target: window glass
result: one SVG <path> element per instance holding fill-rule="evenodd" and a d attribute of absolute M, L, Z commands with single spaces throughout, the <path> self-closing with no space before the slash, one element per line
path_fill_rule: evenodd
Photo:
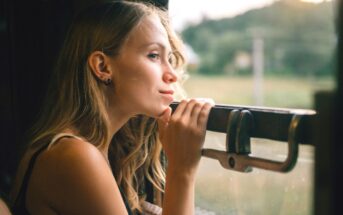
<path fill-rule="evenodd" d="M 184 86 L 189 97 L 205 97 L 212 98 L 219 104 L 249 105 L 275 107 L 312 109 L 315 91 L 334 89 L 335 49 L 337 41 L 334 24 L 335 16 L 335 2 L 316 0 L 264 0 L 248 1 L 206 0 L 192 1 L 170 0 L 169 8 L 174 26 L 184 40 L 189 63 L 187 67 L 189 77 Z M 240 173 L 223 169 L 217 161 L 206 158 L 202 159 L 196 186 L 196 205 L 198 214 L 312 214 L 314 151 L 313 146 L 301 145 L 298 161 L 294 169 L 288 173 L 278 173 L 255 169 L 250 173 Z M 287 148 L 286 143 L 262 139 L 252 139 L 252 155 L 282 161 L 286 158 Z M 208 131 L 204 148 L 211 148 L 225 150 L 225 135 Z"/>

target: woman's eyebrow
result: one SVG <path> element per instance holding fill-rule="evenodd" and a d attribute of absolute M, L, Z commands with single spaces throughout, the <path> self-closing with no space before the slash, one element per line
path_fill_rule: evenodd
<path fill-rule="evenodd" d="M 172 51 L 170 47 L 169 46 L 165 46 L 165 45 L 159 42 L 153 42 L 145 44 L 144 44 L 140 47 L 142 48 L 146 48 L 152 46 L 158 46 L 159 48 L 164 50 L 168 52 L 168 53 L 172 53 Z"/>

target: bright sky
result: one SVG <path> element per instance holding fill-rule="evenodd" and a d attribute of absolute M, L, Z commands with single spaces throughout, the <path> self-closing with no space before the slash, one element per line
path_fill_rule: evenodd
<path fill-rule="evenodd" d="M 211 18 L 230 17 L 237 15 L 254 8 L 258 8 L 263 7 L 270 4 L 276 0 L 169 0 L 169 12 L 172 18 L 173 24 L 177 30 L 181 30 L 185 25 L 186 23 L 190 23 L 197 22 L 204 16 Z M 318 3 L 326 0 L 301 0 L 304 1 Z"/>

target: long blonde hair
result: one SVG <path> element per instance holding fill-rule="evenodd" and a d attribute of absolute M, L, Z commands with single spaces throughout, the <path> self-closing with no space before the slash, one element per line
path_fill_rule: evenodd
<path fill-rule="evenodd" d="M 38 121 L 33 128 L 30 149 L 39 149 L 58 133 L 67 128 L 75 128 L 83 138 L 98 147 L 112 139 L 109 156 L 113 172 L 119 185 L 127 198 L 131 208 L 141 211 L 140 201 L 145 198 L 140 192 L 144 175 L 155 187 L 162 191 L 165 177 L 160 156 L 162 148 L 158 140 L 155 120 L 144 116 L 138 116 L 133 118 L 116 133 L 113 138 L 108 134 L 109 121 L 106 109 L 106 98 L 101 86 L 104 84 L 94 76 L 87 62 L 88 57 L 95 51 L 101 51 L 110 57 L 118 55 L 125 40 L 134 27 L 145 17 L 154 14 L 158 15 L 168 34 L 175 60 L 175 68 L 179 68 L 185 63 L 181 47 L 181 42 L 170 27 L 167 13 L 151 5 L 140 3 L 124 1 L 115 1 L 92 5 L 79 13 L 71 26 L 66 38 L 54 71 L 44 108 Z"/>

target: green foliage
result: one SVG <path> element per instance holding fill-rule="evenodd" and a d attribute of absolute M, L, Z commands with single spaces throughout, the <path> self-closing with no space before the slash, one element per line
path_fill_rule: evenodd
<path fill-rule="evenodd" d="M 333 6 L 331 2 L 325 2 L 318 4 L 308 3 L 295 0 L 282 0 L 264 8 L 252 10 L 236 17 L 217 20 L 205 20 L 199 24 L 190 26 L 183 30 L 182 34 L 184 41 L 190 45 L 199 56 L 201 61 L 198 67 L 197 72 L 204 74 L 222 74 L 226 73 L 247 74 L 251 73 L 252 68 L 239 68 L 235 63 L 235 57 L 237 57 L 237 53 L 247 53 L 252 56 L 253 35 L 259 35 L 264 40 L 264 67 L 266 73 L 275 74 L 282 73 L 302 75 L 306 76 L 310 75 L 318 76 L 329 75 L 333 74 L 334 53 L 336 42 L 336 37 L 334 33 L 334 27 Z"/>

